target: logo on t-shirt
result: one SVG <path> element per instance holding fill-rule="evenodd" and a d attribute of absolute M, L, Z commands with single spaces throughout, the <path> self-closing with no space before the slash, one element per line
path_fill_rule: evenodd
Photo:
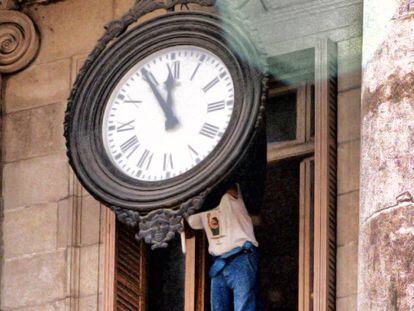
<path fill-rule="evenodd" d="M 221 229 L 220 216 L 220 212 L 218 211 L 211 211 L 213 212 L 208 212 L 207 215 L 208 225 L 212 235 L 212 238 L 217 238 L 221 237 Z"/>

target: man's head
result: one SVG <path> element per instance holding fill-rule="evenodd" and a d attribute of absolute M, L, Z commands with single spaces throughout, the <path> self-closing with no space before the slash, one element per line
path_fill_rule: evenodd
<path fill-rule="evenodd" d="M 239 195 L 238 190 L 238 188 L 236 184 L 234 184 L 230 186 L 226 193 L 237 199 Z"/>

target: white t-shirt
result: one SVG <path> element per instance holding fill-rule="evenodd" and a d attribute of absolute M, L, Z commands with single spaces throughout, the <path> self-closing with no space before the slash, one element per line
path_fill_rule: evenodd
<path fill-rule="evenodd" d="M 227 193 L 222 198 L 219 205 L 214 209 L 201 213 L 190 216 L 187 220 L 192 229 L 204 229 L 206 233 L 209 243 L 209 252 L 211 255 L 218 256 L 222 255 L 237 247 L 243 246 L 244 243 L 248 241 L 257 247 L 258 243 L 255 237 L 253 227 L 252 221 L 246 208 L 239 187 L 238 188 L 238 197 L 237 199 Z"/>

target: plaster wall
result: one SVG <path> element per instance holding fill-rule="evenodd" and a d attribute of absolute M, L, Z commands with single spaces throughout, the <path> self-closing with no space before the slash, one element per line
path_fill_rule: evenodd
<path fill-rule="evenodd" d="M 21 72 L 6 78 L 4 82 L 3 131 L 2 151 L 3 155 L 3 249 L 0 310 L 98 310 L 102 308 L 102 288 L 103 264 L 102 226 L 103 208 L 79 187 L 69 167 L 65 154 L 63 134 L 63 120 L 66 100 L 77 71 L 102 32 L 103 25 L 124 12 L 131 6 L 133 0 L 67 0 L 43 6 L 32 6 L 25 10 L 38 26 L 42 41 L 38 57 L 30 67 Z M 254 1 L 250 1 L 241 10 L 253 18 L 247 21 L 257 28 L 268 55 L 273 56 L 312 46 L 316 38 L 326 36 L 337 42 L 339 55 L 338 178 L 337 304 L 338 310 L 356 310 L 357 273 L 360 121 L 360 108 L 362 20 L 362 0 L 311 1 L 264 1 L 269 5 L 266 11 Z"/>

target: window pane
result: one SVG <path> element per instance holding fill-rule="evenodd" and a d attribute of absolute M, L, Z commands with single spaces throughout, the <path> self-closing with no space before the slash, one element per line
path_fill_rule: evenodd
<path fill-rule="evenodd" d="M 296 91 L 273 96 L 269 98 L 267 108 L 267 139 L 268 143 L 282 142 L 287 141 L 291 141 L 296 139 L 296 124 L 297 110 L 296 106 L 297 104 L 296 100 L 297 96 Z"/>
<path fill-rule="evenodd" d="M 180 311 L 184 310 L 184 287 L 185 257 L 182 252 L 179 236 L 177 236 L 174 240 L 169 242 L 168 248 L 164 249 L 150 250 L 148 252 L 148 305 L 147 310 L 168 311 Z"/>

